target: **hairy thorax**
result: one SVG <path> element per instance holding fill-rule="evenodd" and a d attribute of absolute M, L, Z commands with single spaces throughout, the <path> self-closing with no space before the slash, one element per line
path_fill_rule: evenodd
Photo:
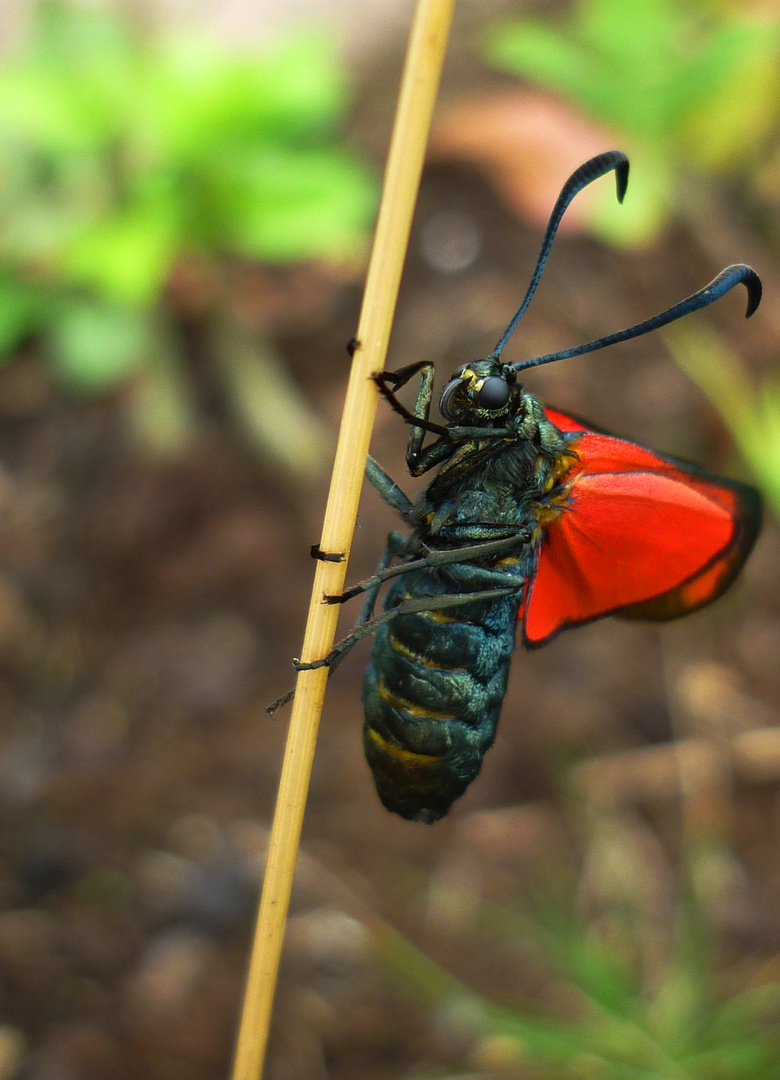
<path fill-rule="evenodd" d="M 452 526 L 481 523 L 519 527 L 532 524 L 537 509 L 564 480 L 577 456 L 568 448 L 566 438 L 546 418 L 540 403 L 529 395 L 523 395 L 522 407 L 514 419 L 514 433 L 504 438 L 476 439 L 463 444 L 443 467 L 419 499 L 416 507 L 422 531 L 433 537 Z"/>

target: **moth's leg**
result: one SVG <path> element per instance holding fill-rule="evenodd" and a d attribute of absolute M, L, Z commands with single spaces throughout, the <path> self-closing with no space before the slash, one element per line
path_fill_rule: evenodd
<path fill-rule="evenodd" d="M 417 395 L 413 411 L 413 420 L 418 423 L 411 423 L 406 455 L 407 466 L 413 475 L 419 462 L 426 430 L 445 437 L 448 431 L 439 425 L 431 425 L 429 417 L 433 391 L 435 371 L 433 362 L 423 362 L 419 367 L 419 374 L 420 378 Z M 405 382 L 411 375 L 407 376 L 405 369 L 402 376 Z M 421 420 L 425 426 L 420 425 Z"/>
<path fill-rule="evenodd" d="M 394 372 L 384 371 L 373 376 L 381 394 L 395 412 L 399 414 L 412 428 L 409 445 L 409 453 L 415 445 L 419 452 L 426 430 L 444 437 L 447 433 L 447 428 L 429 421 L 430 404 L 432 399 L 434 375 L 434 364 L 430 361 L 421 361 L 401 368 Z M 402 389 L 416 374 L 420 374 L 420 383 L 414 408 L 411 413 L 397 398 L 394 391 Z"/>
<path fill-rule="evenodd" d="M 334 647 L 326 657 L 312 662 L 304 663 L 298 660 L 293 660 L 293 665 L 297 671 L 315 669 L 326 666 L 332 670 L 338 665 L 359 640 L 374 633 L 381 627 L 399 615 L 410 614 L 428 611 L 439 611 L 463 605 L 498 599 L 518 592 L 517 583 L 505 587 L 461 594 L 444 594 L 435 596 L 414 598 L 403 602 L 388 612 L 367 622 L 356 625 L 352 632 Z"/>
<path fill-rule="evenodd" d="M 361 627 L 370 623 L 382 582 L 380 575 L 385 571 L 394 557 L 398 557 L 406 553 L 409 538 L 398 532 L 390 532 L 386 546 L 378 563 L 375 575 L 367 581 L 366 588 L 358 591 L 366 591 L 366 596 L 357 620 L 354 633 Z M 273 719 L 277 710 L 292 701 L 295 695 L 294 688 L 274 701 L 265 709 Z M 329 664 L 329 676 L 334 669 L 335 664 Z M 351 645 L 343 650 L 343 656 L 349 651 Z M 373 583 L 376 577 L 380 577 L 379 583 Z M 323 666 L 315 662 L 312 667 Z M 307 668 L 296 668 L 302 670 Z"/>
<path fill-rule="evenodd" d="M 429 361 L 422 361 L 392 372 L 382 372 L 374 376 L 376 382 L 383 397 L 411 428 L 406 455 L 407 466 L 412 476 L 418 476 L 451 457 L 455 449 L 447 427 L 431 422 L 429 418 L 434 382 L 434 364 Z M 416 401 L 411 413 L 397 398 L 394 391 L 403 387 L 418 373 L 420 378 Z M 441 437 L 435 442 L 423 450 L 423 442 L 427 431 Z"/>
<path fill-rule="evenodd" d="M 385 502 L 398 512 L 407 521 L 413 508 L 412 500 L 403 492 L 399 486 L 379 464 L 369 455 L 366 462 L 365 473 L 366 478 L 376 490 Z"/>
<path fill-rule="evenodd" d="M 468 562 L 485 557 L 502 555 L 510 553 L 518 546 L 526 544 L 530 537 L 529 531 L 524 529 L 512 536 L 446 550 L 433 550 L 416 559 L 410 559 L 396 566 L 390 567 L 386 564 L 378 568 L 374 575 L 353 586 L 340 595 L 329 595 L 325 597 L 325 602 L 333 604 L 346 602 L 361 593 L 379 586 L 387 580 L 410 571 L 443 566 L 455 563 Z M 480 573 L 500 575 L 505 574 L 504 570 L 486 570 L 482 568 L 472 568 Z M 390 535 L 406 540 L 401 534 L 395 533 Z M 497 581 L 499 577 L 491 578 L 490 581 Z"/>
<path fill-rule="evenodd" d="M 311 545 L 310 552 L 311 557 L 317 560 L 328 562 L 340 563 L 344 561 L 346 557 L 345 552 L 326 552 L 322 550 L 319 544 Z"/>
<path fill-rule="evenodd" d="M 354 628 L 325 658 L 304 664 L 294 660 L 293 665 L 299 671 L 328 666 L 330 675 L 359 640 L 374 633 L 383 625 L 399 615 L 428 611 L 440 611 L 451 607 L 503 597 L 519 591 L 525 580 L 505 568 L 493 569 L 464 565 L 459 575 L 462 584 L 481 584 L 495 586 L 482 591 L 417 598 L 405 601 L 390 611 L 376 618 L 372 618 L 381 585 L 392 576 L 429 565 L 443 565 L 467 561 L 491 554 L 510 552 L 520 543 L 527 543 L 528 535 L 526 529 L 513 536 L 444 552 L 432 552 L 425 558 L 389 568 L 390 559 L 404 555 L 408 546 L 408 538 L 397 532 L 391 533 L 374 575 L 339 598 L 326 598 L 327 602 L 340 602 L 365 590 L 366 597 Z M 267 707 L 267 711 L 273 718 L 276 710 L 292 700 L 295 693 L 293 689 Z M 510 585 L 507 579 L 515 577 Z"/>
<path fill-rule="evenodd" d="M 399 414 L 411 428 L 406 456 L 407 466 L 412 476 L 419 476 L 452 457 L 458 444 L 471 440 L 500 439 L 516 440 L 519 434 L 511 425 L 497 429 L 461 427 L 453 424 L 445 426 L 431 422 L 429 416 L 433 392 L 434 366 L 431 361 L 421 361 L 393 372 L 385 371 L 373 376 L 381 394 L 395 412 Z M 415 407 L 411 412 L 397 399 L 395 391 L 402 388 L 417 374 L 421 375 Z M 441 437 L 424 449 L 423 444 L 426 431 Z"/>
<path fill-rule="evenodd" d="M 506 565 L 494 568 L 479 566 L 464 562 L 460 562 L 453 568 L 452 581 L 455 586 L 464 589 L 477 588 L 481 589 L 498 588 L 511 585 L 511 590 L 515 591 L 523 587 L 527 575 L 519 559 L 514 561 L 515 565 L 510 566 Z"/>
<path fill-rule="evenodd" d="M 383 499 L 407 520 L 413 506 L 412 502 L 401 489 L 370 455 L 367 460 L 365 472 L 366 477 L 375 488 Z M 311 546 L 310 553 L 312 558 L 322 561 L 333 562 L 343 562 L 346 556 L 344 552 L 324 552 L 318 544 Z"/>
<path fill-rule="evenodd" d="M 355 626 L 361 626 L 371 620 L 379 592 L 392 558 L 402 557 L 407 553 L 409 540 L 401 533 L 394 531 L 388 535 L 387 543 L 373 575 L 358 587 L 352 595 L 358 595 L 363 592 L 367 593 Z M 326 596 L 323 601 L 328 603 L 341 602 Z"/>
<path fill-rule="evenodd" d="M 266 707 L 266 711 L 272 719 L 276 719 L 276 712 L 294 699 L 296 690 L 292 689 L 277 699 Z"/>

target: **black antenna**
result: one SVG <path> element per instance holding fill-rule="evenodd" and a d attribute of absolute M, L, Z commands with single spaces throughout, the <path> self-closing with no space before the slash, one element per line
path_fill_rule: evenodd
<path fill-rule="evenodd" d="M 752 268 L 744 264 L 735 264 L 726 268 L 708 285 L 662 313 L 626 329 L 572 348 L 509 365 L 512 371 L 519 372 L 535 367 L 602 349 L 613 344 L 638 337 L 710 305 L 739 284 L 745 284 L 748 296 L 745 318 L 749 318 L 759 306 L 762 295 L 762 286 L 760 278 Z"/>
<path fill-rule="evenodd" d="M 537 262 L 523 302 L 506 329 L 491 355 L 495 358 L 499 356 L 524 314 L 537 288 L 554 239 L 564 213 L 575 196 L 585 187 L 598 178 L 613 170 L 616 172 L 617 201 L 622 203 L 628 183 L 629 161 L 625 154 L 619 151 L 608 151 L 594 157 L 583 164 L 569 177 L 559 195 L 546 228 Z"/>

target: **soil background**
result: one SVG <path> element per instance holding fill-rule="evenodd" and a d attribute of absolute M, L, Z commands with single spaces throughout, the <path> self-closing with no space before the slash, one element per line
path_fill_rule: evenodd
<path fill-rule="evenodd" d="M 232 427 L 193 332 L 191 366 L 203 420 L 198 441 L 182 459 L 161 462 L 139 451 L 126 431 L 122 394 L 96 403 L 67 399 L 52 385 L 33 347 L 0 374 L 0 960 L 4 1048 L 28 1080 L 210 1080 L 228 1073 L 256 898 L 289 714 L 270 720 L 264 706 L 292 686 L 291 658 L 299 651 L 327 482 L 326 472 L 303 489 L 248 450 Z M 361 749 L 360 684 L 370 645 L 357 648 L 330 681 L 303 835 L 303 851 L 282 968 L 268 1070 L 269 1080 L 383 1080 L 468 1064 L 476 1075 L 537 1076 L 529 1067 L 491 1057 L 491 1046 L 387 969 L 375 952 L 376 919 L 384 920 L 476 991 L 501 1002 L 527 1001 L 565 1015 L 574 1009 L 521 935 L 484 920 L 480 903 L 520 906 L 552 868 L 586 907 L 588 852 L 569 784 L 575 763 L 704 734 L 720 738 L 775 725 L 780 701 L 780 534 L 770 516 L 741 580 L 717 606 L 663 627 L 607 620 L 565 635 L 540 652 L 517 652 L 498 737 L 479 778 L 442 823 L 426 828 L 391 816 L 379 805 Z M 490 349 L 519 302 L 536 256 L 540 230 L 520 223 L 477 170 L 438 160 L 425 173 L 388 364 L 392 368 L 424 357 L 436 360 L 440 386 L 455 366 Z M 622 255 L 581 236 L 559 238 L 538 294 L 510 351 L 512 359 L 584 341 L 648 316 L 702 286 L 728 261 L 750 260 L 755 242 L 728 216 L 721 236 L 702 240 L 674 225 L 650 251 Z M 541 370 L 527 380 L 532 393 L 607 430 L 737 477 L 745 474 L 716 415 L 667 355 L 657 336 Z M 733 777 L 711 817 L 730 854 L 730 904 L 721 921 L 726 947 L 742 966 L 771 958 L 780 946 L 777 778 L 769 767 L 760 779 Z M 257 287 L 281 298 L 276 343 L 306 396 L 336 430 L 360 299 L 359 282 L 337 283 L 317 267 L 258 275 Z M 680 803 L 673 791 L 653 799 L 642 782 L 623 813 L 653 874 L 675 876 L 681 846 Z M 746 325 L 739 294 L 706 314 L 753 376 L 777 354 L 776 325 L 761 313 Z M 464 270 L 445 274 L 424 257 L 420 235 L 441 210 L 456 211 L 475 228 L 480 252 Z M 399 56 L 394 54 L 366 88 L 354 119 L 355 137 L 381 162 Z M 364 492 L 348 579 L 369 574 L 395 521 L 373 492 Z M 372 451 L 408 492 L 420 486 L 404 477 L 405 430 L 381 405 Z M 745 239 L 717 265 L 712 250 Z M 771 276 L 772 266 L 758 248 L 755 268 Z"/>

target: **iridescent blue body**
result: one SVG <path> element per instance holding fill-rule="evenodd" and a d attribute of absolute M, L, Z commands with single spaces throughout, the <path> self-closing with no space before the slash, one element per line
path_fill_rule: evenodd
<path fill-rule="evenodd" d="M 392 533 L 388 549 L 400 558 L 412 558 L 420 552 L 463 548 L 465 544 L 495 540 L 516 541 L 512 552 L 406 572 L 392 584 L 383 606 L 388 613 L 412 599 L 431 604 L 431 609 L 396 615 L 378 629 L 363 689 L 365 750 L 381 800 L 387 808 L 407 818 L 430 823 L 443 816 L 479 772 L 485 752 L 492 745 L 504 697 L 525 584 L 532 570 L 540 516 L 557 496 L 555 481 L 569 466 L 565 437 L 547 420 L 537 399 L 517 392 L 510 424 L 515 438 L 475 440 L 450 448 L 451 455 L 406 516 L 415 533 L 403 543 Z M 445 610 L 435 607 L 435 597 L 464 597 L 458 606 Z M 467 603 L 468 594 L 494 589 L 504 594 Z"/>
<path fill-rule="evenodd" d="M 387 808 L 411 820 L 433 822 L 442 816 L 478 774 L 486 752 L 493 743 L 506 690 L 522 588 L 516 596 L 474 604 L 457 619 L 446 623 L 434 612 L 401 615 L 378 631 L 363 689 L 364 748 L 380 798 Z M 447 581 L 432 581 L 429 573 L 420 570 L 395 583 L 388 595 L 385 607 L 389 612 L 403 599 L 459 588 L 454 575 Z"/>

